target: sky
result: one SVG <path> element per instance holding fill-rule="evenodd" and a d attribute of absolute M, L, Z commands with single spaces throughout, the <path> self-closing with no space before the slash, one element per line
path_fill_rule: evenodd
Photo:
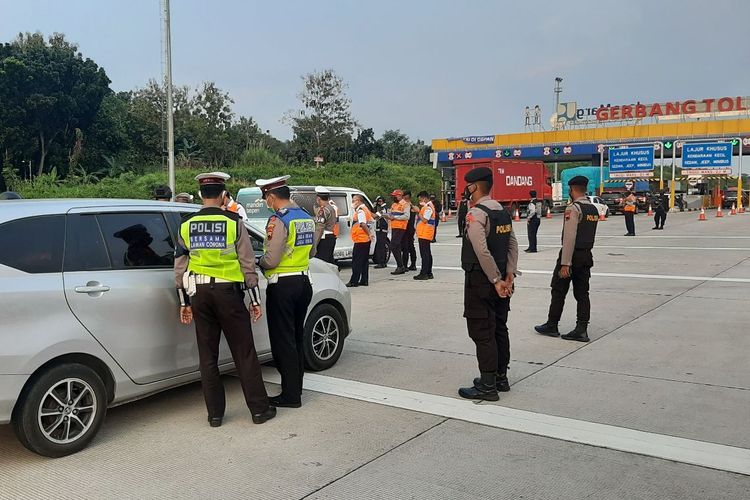
<path fill-rule="evenodd" d="M 339 1 L 335 0 L 171 0 L 174 85 L 196 86 L 211 80 L 233 97 L 235 114 L 253 117 L 261 128 L 284 140 L 292 137 L 290 128 L 280 122 L 284 112 L 299 107 L 297 97 L 305 73 L 332 67 L 347 83 L 354 117 L 363 128 L 372 127 L 379 136 L 386 129 L 399 129 L 414 139 L 523 132 L 525 106 L 541 105 L 545 125 L 552 113 L 554 77 L 563 77 L 562 101 L 576 101 L 579 107 L 729 96 L 750 95 L 750 50 L 747 45 L 748 0 L 568 0 L 564 1 L 416 0 Z M 130 90 L 162 77 L 160 0 L 0 0 L 0 42 L 11 41 L 19 32 L 64 33 L 67 39 L 78 44 L 80 51 L 106 69 L 114 90 Z"/>

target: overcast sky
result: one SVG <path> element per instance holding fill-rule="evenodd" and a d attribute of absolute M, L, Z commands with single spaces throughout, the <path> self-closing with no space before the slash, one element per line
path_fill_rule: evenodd
<path fill-rule="evenodd" d="M 552 112 L 554 76 L 563 76 L 563 101 L 577 100 L 579 107 L 676 99 L 750 95 L 750 51 L 746 38 L 750 7 L 749 0 L 675 0 L 457 1 L 428 0 L 326 1 L 172 0 L 173 82 L 193 86 L 210 79 L 232 95 L 236 114 L 249 115 L 279 138 L 290 138 L 291 130 L 279 121 L 285 111 L 296 107 L 302 73 L 333 67 L 348 82 L 354 116 L 363 127 L 373 127 L 378 135 L 391 127 L 423 140 L 460 135 L 522 132 L 524 106 L 541 105 L 545 124 Z M 115 90 L 130 90 L 161 76 L 160 0 L 0 0 L 0 40 L 9 42 L 19 31 L 62 32 L 88 56 L 106 69 Z"/>

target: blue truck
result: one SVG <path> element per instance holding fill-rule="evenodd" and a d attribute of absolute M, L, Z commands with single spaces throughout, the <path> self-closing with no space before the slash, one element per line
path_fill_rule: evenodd
<path fill-rule="evenodd" d="M 589 181 L 587 190 L 589 194 L 598 195 L 600 180 L 600 167 L 596 166 L 578 166 L 580 167 L 567 168 L 561 172 L 562 194 L 563 200 L 567 200 L 569 195 L 568 181 L 573 177 L 581 175 L 587 177 Z M 609 171 L 608 167 L 604 167 L 605 191 L 625 191 L 625 179 L 621 180 L 609 180 Z M 644 193 L 649 191 L 649 182 L 644 180 L 639 180 L 634 183 L 633 191 L 637 193 Z"/>

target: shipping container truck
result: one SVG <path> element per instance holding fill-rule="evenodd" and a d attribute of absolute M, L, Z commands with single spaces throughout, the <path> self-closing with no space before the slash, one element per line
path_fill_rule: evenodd
<path fill-rule="evenodd" d="M 466 184 L 464 177 L 467 172 L 475 168 L 488 167 L 493 171 L 493 184 L 491 197 L 499 202 L 512 214 L 518 209 L 520 213 L 525 211 L 530 200 L 529 191 L 536 190 L 538 200 L 542 201 L 544 215 L 552 206 L 552 178 L 543 162 L 539 161 L 506 160 L 496 159 L 481 159 L 473 160 L 454 160 L 455 171 L 456 199 L 460 199 L 461 194 L 465 188 Z"/>

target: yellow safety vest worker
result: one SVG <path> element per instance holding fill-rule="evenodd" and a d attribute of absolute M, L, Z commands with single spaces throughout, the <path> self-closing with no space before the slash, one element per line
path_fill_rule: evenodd
<path fill-rule="evenodd" d="M 289 273 L 308 271 L 309 267 L 309 254 L 314 243 L 315 223 L 308 213 L 298 207 L 292 207 L 279 210 L 275 213 L 275 217 L 282 221 L 287 231 L 287 242 L 278 266 L 273 269 L 267 269 L 263 271 L 266 277 L 276 274 Z M 268 239 L 264 243 L 264 250 L 267 250 Z"/>
<path fill-rule="evenodd" d="M 238 225 L 237 221 L 223 215 L 198 215 L 191 216 L 181 223 L 180 234 L 189 252 L 189 260 L 188 271 L 193 273 L 240 283 L 244 282 L 244 278 L 237 255 L 235 246 L 239 236 L 237 232 Z"/>

